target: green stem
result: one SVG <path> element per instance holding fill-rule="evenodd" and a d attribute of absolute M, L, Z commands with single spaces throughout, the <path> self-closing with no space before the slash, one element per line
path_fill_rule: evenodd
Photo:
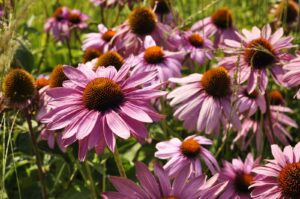
<path fill-rule="evenodd" d="M 12 140 L 10 144 L 11 148 L 11 151 L 13 159 L 14 170 L 15 172 L 17 184 L 18 189 L 18 193 L 19 199 L 22 199 L 20 185 L 18 177 L 17 168 L 15 161 L 14 150 L 13 146 L 13 142 Z"/>
<path fill-rule="evenodd" d="M 168 126 L 167 122 L 164 118 L 164 120 L 162 120 L 161 125 L 162 123 L 162 128 L 163 132 L 167 137 L 167 138 L 169 137 Z M 161 108 L 161 113 L 165 115 L 167 115 L 166 112 L 166 106 L 165 101 L 162 97 L 160 100 Z"/>
<path fill-rule="evenodd" d="M 66 42 L 68 50 L 69 59 L 71 66 L 72 64 L 72 62 L 73 58 L 71 48 L 70 42 L 67 38 Z"/>
<path fill-rule="evenodd" d="M 113 153 L 116 165 L 120 174 L 120 176 L 125 177 L 126 177 L 126 174 L 124 168 L 122 164 L 122 161 L 121 161 L 119 152 L 117 148 L 117 145 L 115 148 L 115 152 Z"/>
<path fill-rule="evenodd" d="M 66 163 L 63 163 L 63 164 L 60 169 L 57 176 L 56 176 L 54 180 L 54 184 L 52 188 L 49 193 L 51 194 L 52 193 L 55 191 L 55 187 L 56 188 L 60 178 L 66 165 Z"/>
<path fill-rule="evenodd" d="M 76 167 L 80 173 L 85 182 L 87 182 L 90 189 L 92 193 L 92 199 L 96 199 L 97 198 L 97 194 L 94 181 L 92 177 L 91 171 L 87 162 L 84 163 L 85 169 L 83 169 L 81 164 L 79 162 L 77 158 L 76 160 L 73 156 L 72 152 L 71 151 L 68 155 L 71 160 L 71 161 L 75 163 Z"/>
<path fill-rule="evenodd" d="M 2 181 L 0 189 L 1 199 L 3 199 L 5 195 L 6 191 L 5 190 L 5 173 L 7 157 L 6 159 L 5 155 L 5 151 L 6 150 L 2 150 L 2 158 L 3 156 L 2 165 L 2 176 L 1 181 Z M 6 142 L 5 144 L 6 136 L 6 129 L 7 131 L 6 124 L 6 115 L 4 111 L 0 126 L 1 127 L 2 139 L 2 145 L 3 149 L 7 148 L 6 147 Z M 3 131 L 2 129 L 3 127 Z"/>
<path fill-rule="evenodd" d="M 87 178 L 81 167 L 81 165 L 80 165 L 78 160 L 74 158 L 72 153 L 71 150 L 68 154 L 68 155 L 71 160 L 71 162 L 74 162 L 76 166 L 76 167 L 79 171 L 83 179 L 86 181 Z"/>
<path fill-rule="evenodd" d="M 116 26 L 117 23 L 119 19 L 121 11 L 122 11 L 123 7 L 118 7 L 118 8 L 117 12 L 116 17 L 112 25 L 112 27 Z"/>
<path fill-rule="evenodd" d="M 103 25 L 106 25 L 105 19 L 104 10 L 102 6 L 101 5 L 100 10 L 101 21 Z"/>
<path fill-rule="evenodd" d="M 74 33 L 77 41 L 78 41 L 80 45 L 82 44 L 81 37 L 80 39 L 80 34 L 77 30 L 77 28 Z"/>
<path fill-rule="evenodd" d="M 42 163 L 40 157 L 36 140 L 33 129 L 31 121 L 31 114 L 28 112 L 30 111 L 26 109 L 25 112 L 25 116 L 28 124 L 29 130 L 30 135 L 33 147 L 33 151 L 35 156 L 36 156 L 36 162 L 38 169 L 38 173 L 39 179 L 41 183 L 42 193 L 43 199 L 47 199 L 48 198 L 46 185 L 44 179 L 44 174 L 42 168 Z"/>
<path fill-rule="evenodd" d="M 89 180 L 89 184 L 92 194 L 92 198 L 95 199 L 97 198 L 97 194 L 94 181 L 92 175 L 90 168 L 87 161 L 83 164 L 85 164 L 86 172 L 87 170 L 87 175 Z"/>
<path fill-rule="evenodd" d="M 46 52 L 47 48 L 48 50 L 49 37 L 49 33 L 46 34 L 45 43 L 41 53 L 41 56 L 38 63 L 37 67 L 37 71 L 39 72 L 42 64 L 43 64 L 45 58 Z"/>
<path fill-rule="evenodd" d="M 222 140 L 222 144 L 221 145 L 218 149 L 215 155 L 215 156 L 217 159 L 223 150 L 227 141 L 228 134 L 226 132 L 224 139 Z"/>
<path fill-rule="evenodd" d="M 106 160 L 103 161 L 102 176 L 102 192 L 105 192 L 106 190 Z"/>
<path fill-rule="evenodd" d="M 275 140 L 273 136 L 274 134 L 273 125 L 271 112 L 270 107 L 270 101 L 268 96 L 268 92 L 266 90 L 265 92 L 265 96 L 266 106 L 266 110 L 267 118 L 269 123 L 269 127 L 271 131 L 271 138 L 275 143 Z"/>

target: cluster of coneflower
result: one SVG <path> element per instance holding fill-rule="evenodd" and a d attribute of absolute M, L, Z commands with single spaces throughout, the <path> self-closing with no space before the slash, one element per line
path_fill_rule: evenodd
<path fill-rule="evenodd" d="M 57 64 L 49 76 L 41 76 L 35 80 L 31 74 L 20 68 L 12 69 L 6 74 L 3 83 L 3 98 L 7 107 L 21 109 L 28 122 L 40 172 L 40 179 L 43 180 L 43 173 L 35 136 L 36 132 L 32 132 L 31 121 L 35 116 L 43 130 L 39 133 L 42 139 L 47 140 L 50 148 L 54 148 L 56 142 L 63 152 L 76 143 L 79 147 L 78 154 L 79 161 L 85 161 L 87 153 L 93 149 L 100 155 L 108 148 L 114 156 L 121 176 L 108 178 L 118 191 L 101 193 L 103 198 L 157 199 L 236 198 L 300 198 L 300 142 L 294 147 L 288 146 L 295 139 L 289 132 L 290 127 L 298 128 L 297 123 L 287 115 L 294 111 L 287 106 L 283 94 L 279 91 L 300 85 L 300 55 L 294 52 L 298 46 L 292 43 L 293 37 L 284 35 L 287 30 L 299 25 L 297 3 L 293 1 L 284 1 L 276 8 L 275 15 L 276 23 L 267 24 L 260 28 L 238 30 L 235 26 L 233 15 L 228 8 L 220 8 L 207 17 L 195 23 L 189 28 L 179 29 L 178 16 L 172 7 L 173 2 L 168 0 L 150 0 L 150 7 L 138 6 L 132 1 L 119 1 L 91 0 L 95 5 L 109 8 L 128 5 L 132 10 L 126 21 L 115 27 L 108 28 L 103 24 L 98 24 L 98 32 L 85 34 L 82 46 L 84 60 L 77 65 Z M 143 163 L 137 162 L 135 166 L 139 185 L 126 178 L 126 174 L 120 160 L 116 142 L 119 138 L 124 141 L 132 137 L 142 144 L 149 144 L 157 142 L 154 157 L 168 160 L 162 168 L 157 162 L 154 167 L 155 178 Z M 66 42 L 71 38 L 71 31 L 87 28 L 88 17 L 77 10 L 71 10 L 66 7 L 58 7 L 45 24 L 45 31 L 50 32 L 57 41 Z M 168 125 L 165 109 L 165 105 L 172 107 L 174 119 L 182 121 L 183 129 L 193 134 L 187 136 L 182 140 L 169 132 L 169 140 L 149 140 L 148 131 L 152 123 L 159 122 Z M 256 155 L 261 153 L 270 143 L 274 159 L 261 166 L 259 157 L 256 161 L 250 152 L 244 161 L 239 158 L 232 159 L 232 163 L 221 159 L 225 149 L 240 150 L 247 154 L 255 147 Z M 219 136 L 223 137 L 222 142 L 214 153 L 209 148 Z M 183 65 L 188 67 L 189 74 L 182 74 Z M 216 57 L 216 52 L 224 51 L 223 57 Z M 285 21 L 288 25 L 285 29 L 280 27 Z M 300 90 L 296 95 L 294 100 L 300 99 Z M 278 90 L 270 89 L 272 84 L 277 86 Z M 277 144 L 284 146 L 283 152 Z M 44 198 L 47 191 L 44 186 Z M 211 176 L 207 181 L 206 175 Z M 166 130 L 174 126 L 167 126 Z M 223 167 L 219 166 L 223 160 Z"/>

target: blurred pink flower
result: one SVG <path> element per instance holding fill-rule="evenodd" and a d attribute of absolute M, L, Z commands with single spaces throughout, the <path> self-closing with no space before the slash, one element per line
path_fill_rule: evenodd
<path fill-rule="evenodd" d="M 75 9 L 71 10 L 64 6 L 62 7 L 58 7 L 53 14 L 52 17 L 48 18 L 45 24 L 44 25 L 44 30 L 51 33 L 55 39 L 64 42 L 70 38 L 70 34 L 73 28 L 74 29 L 83 29 L 87 27 L 88 26 L 86 22 L 86 21 L 89 17 L 78 10 Z"/>
<path fill-rule="evenodd" d="M 283 69 L 289 71 L 284 75 L 283 79 L 285 83 L 286 81 L 287 86 L 292 87 L 300 85 L 300 54 L 297 54 L 297 57 L 291 60 L 288 64 L 284 65 Z M 299 89 L 296 95 L 299 100 L 300 98 L 300 89 Z"/>
<path fill-rule="evenodd" d="M 283 66 L 283 62 L 290 61 L 291 55 L 287 54 L 285 50 L 295 46 L 291 44 L 292 38 L 291 36 L 283 37 L 283 29 L 281 28 L 277 30 L 274 34 L 272 34 L 270 25 L 265 25 L 261 30 L 256 27 L 253 27 L 251 32 L 245 29 L 242 30 L 244 36 L 240 35 L 241 43 L 233 40 L 225 40 L 225 43 L 229 49 L 225 49 L 225 53 L 232 54 L 232 56 L 228 56 L 222 59 L 219 63 L 219 65 L 225 65 L 232 75 L 239 74 L 240 83 L 247 82 L 247 87 L 248 93 L 252 93 L 257 87 L 263 95 L 265 91 L 268 83 L 267 69 L 268 71 L 269 69 L 275 81 L 276 82 L 281 85 L 285 85 L 283 81 L 283 77 L 284 71 L 282 67 Z"/>
<path fill-rule="evenodd" d="M 155 152 L 155 157 L 162 159 L 168 159 L 169 161 L 164 165 L 164 169 L 165 169 L 169 176 L 176 176 L 181 172 L 184 167 L 188 167 L 189 169 L 190 175 L 198 176 L 202 174 L 202 168 L 200 158 L 202 158 L 213 175 L 219 170 L 218 162 L 210 151 L 203 147 L 203 145 L 211 145 L 212 141 L 202 136 L 197 136 L 193 135 L 195 136 L 190 136 L 181 141 L 177 138 L 173 138 L 168 141 L 159 142 L 156 146 L 157 152 Z"/>
<path fill-rule="evenodd" d="M 263 198 L 268 199 L 280 198 L 291 199 L 296 199 L 300 197 L 300 142 L 294 148 L 290 146 L 286 146 L 282 152 L 278 145 L 271 145 L 272 154 L 274 158 L 273 160 L 266 160 L 268 163 L 264 166 L 254 168 L 252 171 L 258 175 L 254 179 L 254 183 L 249 187 L 253 189 L 251 193 L 251 197 L 255 199 L 259 199 Z"/>
<path fill-rule="evenodd" d="M 256 113 L 259 110 L 264 113 L 266 110 L 266 102 L 264 96 L 259 93 L 259 92 L 255 90 L 251 93 L 249 94 L 246 87 L 242 86 L 241 86 L 239 91 L 238 94 L 236 105 L 238 108 L 239 113 L 243 114 L 245 117 L 249 117 Z"/>
<path fill-rule="evenodd" d="M 236 29 L 233 24 L 233 17 L 230 10 L 226 8 L 221 8 L 217 10 L 212 14 L 212 15 L 201 20 L 195 23 L 191 28 L 192 31 L 207 32 L 206 34 L 210 36 L 215 35 L 214 42 L 215 47 L 221 46 L 224 42 L 225 39 L 229 39 L 239 41 L 239 38 L 237 34 Z"/>
<path fill-rule="evenodd" d="M 204 32 L 199 31 L 199 32 L 186 31 L 185 33 L 184 31 L 182 36 L 178 35 L 177 37 L 180 39 L 175 40 L 177 45 L 183 48 L 193 61 L 194 61 L 201 65 L 205 63 L 206 60 L 209 60 L 213 58 L 213 53 L 214 47 L 213 49 L 213 44 L 207 37 L 206 33 Z"/>
<path fill-rule="evenodd" d="M 41 131 L 40 137 L 42 140 L 46 140 L 48 144 L 49 148 L 54 149 L 55 145 L 55 141 L 56 142 L 62 152 L 66 152 L 66 148 L 63 144 L 62 136 L 62 132 L 58 131 L 59 132 L 54 131 L 50 131 L 46 128 Z"/>
<path fill-rule="evenodd" d="M 65 146 L 67 146 L 78 140 L 79 142 L 79 147 L 78 158 L 82 161 L 86 158 L 87 151 L 95 147 L 97 153 L 101 153 L 107 145 L 111 151 L 114 151 L 116 142 L 116 136 L 127 139 L 131 136 L 135 137 L 138 141 L 143 142 L 148 135 L 147 129 L 145 128 L 144 123 L 151 123 L 162 118 L 160 114 L 156 113 L 150 105 L 149 101 L 166 93 L 155 88 L 161 85 L 155 85 L 141 88 L 140 86 L 151 82 L 156 76 L 156 71 L 149 71 L 130 76 L 128 77 L 129 70 L 132 65 L 124 64 L 118 71 L 112 66 L 106 68 L 100 67 L 95 71 L 81 66 L 77 69 L 70 66 L 64 66 L 63 71 L 69 80 L 64 81 L 62 88 L 50 88 L 46 93 L 52 98 L 48 104 L 54 107 L 51 111 L 41 118 L 41 122 L 47 124 L 48 130 L 53 130 L 64 129 L 62 138 Z"/>
<path fill-rule="evenodd" d="M 259 159 L 254 160 L 252 154 L 249 153 L 246 158 L 244 163 L 240 158 L 236 159 L 233 159 L 231 163 L 227 161 L 222 162 L 224 166 L 221 170 L 219 174 L 219 182 L 228 182 L 224 192 L 219 196 L 219 199 L 250 199 L 250 193 L 249 186 L 253 183 L 254 175 L 252 172 L 252 169 L 259 165 Z"/>
<path fill-rule="evenodd" d="M 180 120 L 184 121 L 184 127 L 191 131 L 191 130 L 204 131 L 208 133 L 214 132 L 219 133 L 220 125 L 221 123 L 226 124 L 230 121 L 235 129 L 241 129 L 241 124 L 236 111 L 232 110 L 231 103 L 231 79 L 224 67 L 217 67 L 207 71 L 203 74 L 192 74 L 186 77 L 180 78 L 170 78 L 169 82 L 179 83 L 181 86 L 175 89 L 168 94 L 167 98 L 171 100 L 170 105 L 175 108 L 174 116 Z"/>
<path fill-rule="evenodd" d="M 135 74 L 150 70 L 158 70 L 158 77 L 155 82 L 166 82 L 171 77 L 181 77 L 181 69 L 182 63 L 184 56 L 184 52 L 180 51 L 176 52 L 173 52 L 165 50 L 161 47 L 156 45 L 156 43 L 150 36 L 146 36 L 144 43 L 144 52 L 140 53 L 139 55 L 135 56 L 135 66 L 132 71 L 132 74 Z"/>
<path fill-rule="evenodd" d="M 263 147 L 263 135 L 265 135 L 269 143 L 274 144 L 278 141 L 286 145 L 289 144 L 289 140 L 293 140 L 291 136 L 284 126 L 288 126 L 298 128 L 298 126 L 293 119 L 286 115 L 286 113 L 290 113 L 294 112 L 289 108 L 284 106 L 284 102 L 281 95 L 278 91 L 274 91 L 269 93 L 269 100 L 271 104 L 270 109 L 270 115 L 266 112 L 257 111 L 255 114 L 248 118 L 244 118 L 242 124 L 242 129 L 238 132 L 234 142 L 238 142 L 242 150 L 245 150 L 251 143 L 254 137 L 256 137 L 256 146 L 258 151 L 261 151 Z"/>
<path fill-rule="evenodd" d="M 168 0 L 150 0 L 150 4 L 152 9 L 153 9 L 156 14 L 159 21 L 172 27 L 176 27 L 178 24 L 177 18 L 178 19 L 177 13 L 171 11 L 172 3 L 172 1 Z"/>
<path fill-rule="evenodd" d="M 54 131 L 48 129 L 46 125 L 43 128 L 43 129 L 40 134 L 40 138 L 47 141 L 49 148 L 54 149 L 55 143 L 56 142 L 62 152 L 66 152 L 66 148 L 63 144 L 62 137 L 62 131 L 61 129 Z M 40 97 L 40 109 L 38 113 L 37 118 L 38 121 L 45 115 L 50 112 L 52 108 L 51 107 L 48 103 L 51 99 L 51 97 L 46 94 L 46 92 L 49 88 L 49 86 L 45 86 L 44 88 L 40 89 L 39 93 Z"/>
<path fill-rule="evenodd" d="M 98 27 L 98 33 L 90 33 L 86 34 L 84 38 L 85 38 L 83 42 L 82 49 L 85 51 L 90 48 L 95 48 L 100 50 L 103 52 L 105 52 L 111 49 L 111 41 L 113 37 L 114 37 L 116 33 L 113 29 L 109 29 L 102 24 L 99 24 Z"/>
<path fill-rule="evenodd" d="M 53 109 L 53 106 L 49 105 L 49 101 L 50 103 L 51 97 L 46 94 L 46 91 L 50 88 L 49 84 L 51 83 L 49 76 L 40 75 L 37 79 L 36 83 L 38 87 L 39 103 L 39 110 L 37 116 L 37 121 L 40 121 L 41 118 L 48 113 Z M 64 147 L 62 140 L 62 134 L 61 130 L 53 131 L 48 130 L 47 126 L 45 124 L 40 134 L 40 138 L 47 141 L 49 148 L 54 149 L 55 143 L 55 141 L 58 145 L 61 151 L 64 152 L 66 151 L 66 147 Z M 53 78 L 53 74 L 56 72 L 52 73 L 52 80 Z M 56 67 L 57 68 L 61 66 Z"/>
<path fill-rule="evenodd" d="M 72 9 L 74 10 L 70 10 L 67 18 L 69 23 L 70 29 L 76 28 L 81 29 L 87 28 L 88 24 L 86 22 L 89 18 L 88 16 L 82 13 L 78 10 L 76 9 Z"/>
<path fill-rule="evenodd" d="M 181 169 L 181 172 L 176 175 L 174 180 L 169 179 L 165 170 L 159 165 L 155 164 L 154 168 L 154 172 L 156 177 L 152 175 L 145 164 L 138 162 L 135 165 L 136 172 L 136 176 L 139 181 L 140 187 L 132 181 L 126 178 L 120 177 L 109 177 L 110 182 L 113 184 L 117 191 L 118 192 L 106 192 L 102 194 L 104 199 L 118 199 L 122 198 L 131 199 L 178 199 L 202 199 L 207 198 L 214 199 L 224 190 L 224 186 L 226 186 L 226 183 L 217 183 L 218 175 L 215 175 L 208 180 L 207 180 L 206 176 L 200 176 L 193 178 L 189 178 L 189 172 L 188 168 Z"/>
<path fill-rule="evenodd" d="M 70 38 L 69 22 L 68 24 L 69 9 L 66 7 L 58 7 L 53 14 L 53 16 L 47 19 L 46 23 L 44 24 L 44 28 L 45 32 L 50 32 L 56 40 L 62 41 L 63 42 Z"/>

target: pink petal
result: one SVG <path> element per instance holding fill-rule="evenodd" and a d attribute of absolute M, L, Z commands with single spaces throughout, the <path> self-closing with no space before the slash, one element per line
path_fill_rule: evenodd
<path fill-rule="evenodd" d="M 139 107 L 129 102 L 126 102 L 125 104 L 120 107 L 124 114 L 125 114 L 134 119 L 139 121 L 144 122 L 150 123 L 153 122 L 153 121 L 145 111 L 144 111 Z"/>
<path fill-rule="evenodd" d="M 84 161 L 88 150 L 88 139 L 86 138 L 87 139 L 79 140 L 78 158 L 80 161 Z"/>
<path fill-rule="evenodd" d="M 144 190 L 146 190 L 151 197 L 154 198 L 160 198 L 160 192 L 158 184 L 156 180 L 152 174 L 150 172 L 147 167 L 143 163 L 139 162 L 138 161 L 135 165 L 136 171 L 136 175 L 140 183 Z"/>
<path fill-rule="evenodd" d="M 66 76 L 71 80 L 75 80 L 73 81 L 78 82 L 88 83 L 88 80 L 84 73 L 83 73 L 79 70 L 71 66 L 64 65 L 63 67 L 63 71 Z"/>
<path fill-rule="evenodd" d="M 89 135 L 95 126 L 96 125 L 100 125 L 96 123 L 98 120 L 99 114 L 97 112 L 91 111 L 81 120 L 84 120 L 80 126 L 79 126 L 77 134 L 76 132 L 76 137 L 79 141 L 80 140 L 84 138 Z"/>
<path fill-rule="evenodd" d="M 286 163 L 285 157 L 283 153 L 279 147 L 278 145 L 271 145 L 271 150 L 273 155 L 275 159 L 279 164 L 280 165 L 283 167 L 287 164 Z"/>
<path fill-rule="evenodd" d="M 130 133 L 129 128 L 124 120 L 113 110 L 111 110 L 109 114 L 108 112 L 105 116 L 107 123 L 109 127 L 112 131 L 115 134 L 124 139 L 128 139 L 130 137 Z"/>

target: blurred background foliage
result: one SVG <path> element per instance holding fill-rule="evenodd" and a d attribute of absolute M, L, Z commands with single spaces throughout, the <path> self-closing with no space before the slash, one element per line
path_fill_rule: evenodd
<path fill-rule="evenodd" d="M 0 46 L 2 51 L 6 46 L 12 51 L 3 58 L 12 59 L 12 67 L 20 66 L 31 72 L 36 77 L 41 74 L 49 74 L 56 64 L 76 64 L 81 62 L 82 58 L 81 41 L 84 34 L 90 32 L 97 32 L 98 23 L 104 23 L 109 27 L 113 27 L 125 21 L 130 11 L 129 7 L 103 9 L 96 7 L 87 0 L 16 0 L 11 8 L 13 15 L 8 16 L 10 26 L 1 24 Z M 111 153 L 107 149 L 100 157 L 91 151 L 83 164 L 77 160 L 77 144 L 73 144 L 66 153 L 62 153 L 57 147 L 53 150 L 49 149 L 46 141 L 39 141 L 39 147 L 42 153 L 43 165 L 48 190 L 49 198 L 70 198 L 74 199 L 95 198 L 95 192 L 98 198 L 103 190 L 113 190 L 106 177 L 110 175 L 119 175 Z M 1 113 L 0 146 L 0 173 L 0 198 L 21 198 L 32 199 L 41 198 L 41 192 L 39 187 L 38 174 L 28 132 L 28 127 L 18 110 Z M 240 0 L 173 0 L 172 5 L 179 17 L 179 26 L 187 28 L 196 21 L 210 15 L 215 9 L 226 6 L 232 10 L 235 24 L 239 29 L 255 26 L 261 27 L 265 24 L 272 22 L 273 18 L 270 12 L 276 0 L 252 0 L 248 1 Z M 165 104 L 165 109 L 166 120 L 158 124 L 149 125 L 150 137 L 146 144 L 142 146 L 133 139 L 125 141 L 118 140 L 117 145 L 128 177 L 135 180 L 133 164 L 137 160 L 142 161 L 151 166 L 154 161 L 155 143 L 174 137 L 184 138 L 188 135 L 180 122 L 172 117 L 172 109 Z M 71 44 L 72 59 L 70 59 L 68 49 L 65 44 L 59 43 L 43 31 L 44 21 L 53 14 L 53 10 L 60 5 L 78 9 L 82 12 L 90 16 L 88 28 L 81 32 L 77 32 L 78 36 L 72 37 Z M 300 114 L 299 101 L 293 99 L 296 89 L 289 90 L 280 88 L 273 83 L 268 89 L 280 89 L 284 93 L 287 103 L 295 112 L 292 116 L 300 125 Z M 244 157 L 248 155 L 238 149 L 231 150 L 228 142 L 218 159 L 229 159 L 239 156 Z M 215 153 L 222 141 L 220 137 L 211 137 L 216 142 L 210 150 Z M 1 56 L 0 58 L 1 80 L 7 68 Z M 299 44 L 300 35 L 297 30 L 290 33 L 295 37 L 294 44 Z M 291 129 L 292 134 L 295 138 L 294 142 L 298 142 L 300 137 L 297 129 Z M 34 131 L 38 133 L 42 129 L 34 122 Z M 185 74 L 190 73 L 189 69 L 183 68 Z M 261 154 L 255 154 L 255 147 L 251 147 L 256 157 Z M 203 72 L 205 67 L 199 67 L 199 72 Z M 265 144 L 268 155 L 269 145 Z M 215 60 L 206 64 L 214 64 Z M 149 4 L 145 0 L 143 4 Z"/>

